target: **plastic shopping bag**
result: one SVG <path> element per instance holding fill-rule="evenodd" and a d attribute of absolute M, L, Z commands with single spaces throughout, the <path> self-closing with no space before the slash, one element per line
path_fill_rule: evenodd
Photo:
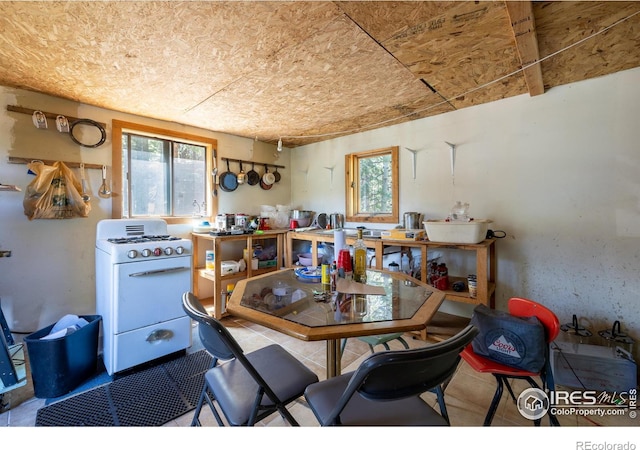
<path fill-rule="evenodd" d="M 90 203 L 84 201 L 80 192 L 82 188 L 79 182 L 71 170 L 62 162 L 54 162 L 52 166 L 47 166 L 41 161 L 35 161 L 28 164 L 29 170 L 36 174 L 34 180 L 27 186 L 23 203 L 25 215 L 30 219 L 65 219 L 77 217 L 87 217 L 91 209 Z"/>

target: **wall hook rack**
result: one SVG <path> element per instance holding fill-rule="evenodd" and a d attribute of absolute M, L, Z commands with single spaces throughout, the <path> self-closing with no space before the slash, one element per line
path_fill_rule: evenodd
<path fill-rule="evenodd" d="M 420 150 L 421 151 L 425 149 L 411 149 L 407 147 L 403 147 L 407 150 L 412 153 L 412 161 L 413 177 L 414 181 L 416 178 L 416 164 L 417 154 Z"/>
<path fill-rule="evenodd" d="M 325 166 L 324 168 L 330 171 L 330 181 L 332 187 L 333 185 L 333 175 L 335 167 L 336 166 L 328 167 Z"/>
<path fill-rule="evenodd" d="M 223 157 L 221 159 L 228 162 L 233 162 L 247 164 L 254 164 L 256 165 L 269 167 L 280 168 L 285 169 L 286 167 L 282 165 L 253 161 Z"/>
<path fill-rule="evenodd" d="M 32 116 L 36 110 L 22 107 L 13 105 L 7 105 L 6 107 L 7 111 L 15 112 L 25 114 Z M 63 114 L 53 113 L 49 112 L 41 111 L 45 116 L 46 118 L 51 119 L 55 122 L 59 115 L 63 115 L 68 120 L 69 124 L 82 119 Z M 104 124 L 106 123 L 96 122 L 104 128 L 108 125 Z"/>
<path fill-rule="evenodd" d="M 454 185 L 455 183 L 455 167 L 456 149 L 456 145 L 446 141 L 445 142 L 450 148 L 450 157 L 451 171 L 452 181 Z"/>
<path fill-rule="evenodd" d="M 45 160 L 40 158 L 36 158 L 16 157 L 8 156 L 8 162 L 14 164 L 28 164 L 34 161 L 42 161 L 46 165 L 53 165 L 54 160 Z M 90 164 L 78 162 L 72 162 L 62 161 L 67 167 L 72 168 L 80 168 L 83 163 L 85 169 L 94 169 L 101 170 L 103 165 L 99 164 Z"/>

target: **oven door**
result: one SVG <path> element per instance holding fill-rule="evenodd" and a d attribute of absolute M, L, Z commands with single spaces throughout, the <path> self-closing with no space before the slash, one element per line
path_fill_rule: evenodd
<path fill-rule="evenodd" d="M 186 315 L 182 307 L 182 293 L 191 290 L 192 277 L 191 262 L 191 256 L 178 257 L 114 265 L 114 302 L 113 306 L 114 318 L 113 330 L 117 334 L 184 316 Z"/>

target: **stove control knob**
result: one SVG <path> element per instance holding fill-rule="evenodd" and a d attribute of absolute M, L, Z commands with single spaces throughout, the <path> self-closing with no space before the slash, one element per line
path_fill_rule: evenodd
<path fill-rule="evenodd" d="M 151 250 L 147 249 L 143 249 L 145 250 L 142 250 L 142 256 L 144 257 L 148 257 L 152 254 Z"/>
<path fill-rule="evenodd" d="M 164 249 L 164 254 L 167 255 L 172 255 L 174 251 L 173 248 L 169 247 L 168 247 Z"/>
<path fill-rule="evenodd" d="M 138 255 L 138 254 L 137 250 L 129 250 L 127 254 L 130 259 L 133 259 L 137 257 Z"/>
<path fill-rule="evenodd" d="M 175 251 L 178 255 L 182 255 L 184 252 L 184 248 L 181 246 L 177 246 L 179 247 L 176 247 Z"/>
<path fill-rule="evenodd" d="M 158 247 L 153 250 L 153 254 L 156 256 L 161 256 L 163 254 L 163 250 L 162 249 Z"/>

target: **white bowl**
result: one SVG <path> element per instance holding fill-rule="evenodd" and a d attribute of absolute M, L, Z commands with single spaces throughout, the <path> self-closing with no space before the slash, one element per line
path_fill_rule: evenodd
<path fill-rule="evenodd" d="M 299 228 L 300 227 L 307 227 L 310 225 L 311 221 L 311 219 L 309 218 L 302 218 L 300 219 L 295 219 L 293 220 L 297 220 Z"/>
<path fill-rule="evenodd" d="M 298 254 L 298 260 L 299 264 L 303 266 L 308 267 L 313 265 L 312 254 L 310 253 L 301 253 L 303 254 Z"/>

